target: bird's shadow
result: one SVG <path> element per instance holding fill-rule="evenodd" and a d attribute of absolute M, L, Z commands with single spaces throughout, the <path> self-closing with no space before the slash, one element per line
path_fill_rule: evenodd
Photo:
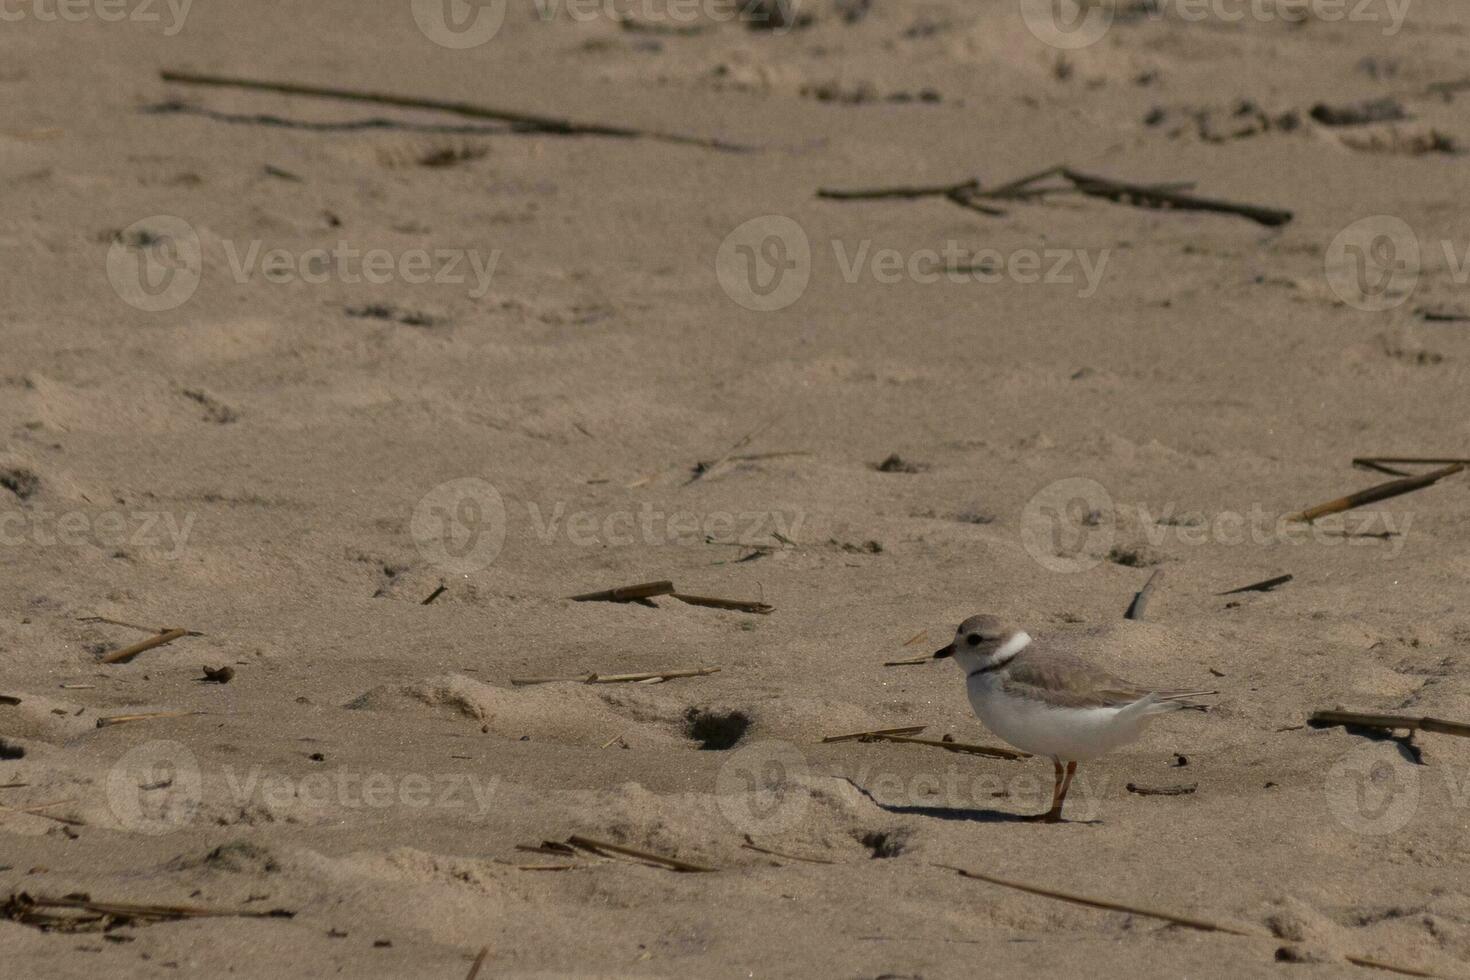
<path fill-rule="evenodd" d="M 907 804 L 901 805 L 882 802 L 866 789 L 847 777 L 841 777 L 874 805 L 885 812 L 900 815 L 914 815 L 949 821 L 987 824 L 1026 823 L 1037 823 L 1033 816 L 981 807 L 949 807 Z M 1064 818 L 1059 823 L 1089 825 L 1101 824 L 1101 820 L 1071 820 Z"/>

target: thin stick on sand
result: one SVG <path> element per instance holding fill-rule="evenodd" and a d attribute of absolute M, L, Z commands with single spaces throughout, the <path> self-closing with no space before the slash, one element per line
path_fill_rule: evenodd
<path fill-rule="evenodd" d="M 136 921 L 162 921 L 212 917 L 293 918 L 296 912 L 284 909 L 261 910 L 225 909 L 178 905 L 161 905 L 95 901 L 85 896 L 51 897 L 14 892 L 0 904 L 0 917 L 48 928 L 63 928 L 105 920 Z M 90 920 L 48 912 L 62 909 L 79 911 L 92 915 Z"/>
<path fill-rule="evenodd" d="M 873 733 L 859 739 L 859 741 L 881 741 L 937 747 L 953 752 L 977 755 L 1008 760 L 1020 760 L 1032 758 L 1030 754 L 1004 749 L 967 743 L 889 734 Z"/>
<path fill-rule="evenodd" d="M 695 482 L 709 475 L 734 456 L 737 452 L 774 425 L 779 417 L 770 420 L 763 425 L 744 436 L 726 451 L 722 456 L 710 463 L 696 462 L 692 476 L 685 482 L 686 486 Z"/>
<path fill-rule="evenodd" d="M 1294 217 L 1290 211 L 1203 197 L 1158 186 L 1140 185 L 1082 173 L 1065 167 L 1058 172 L 1074 184 L 1082 193 L 1136 206 L 1235 214 L 1269 227 L 1283 225 Z"/>
<path fill-rule="evenodd" d="M 78 621 L 90 623 L 101 623 L 126 627 L 149 633 L 163 633 L 168 631 L 169 627 L 152 627 L 100 616 L 79 617 Z M 207 635 L 199 631 L 189 630 L 186 635 L 193 636 L 200 636 Z"/>
<path fill-rule="evenodd" d="M 572 601 L 587 602 L 591 601 L 622 602 L 636 601 L 664 595 L 671 595 L 675 591 L 673 583 L 668 580 L 660 580 L 566 597 Z"/>
<path fill-rule="evenodd" d="M 885 661 L 883 666 L 919 665 L 931 662 L 934 659 L 932 655 L 923 655 L 925 656 L 889 661 Z"/>
<path fill-rule="evenodd" d="M 1311 523 L 1318 518 L 1422 489 L 1463 470 L 1466 464 L 1462 462 L 1457 462 L 1425 474 L 1391 481 L 1364 489 L 1348 495 L 1307 509 L 1286 518 L 1287 521 Z"/>
<path fill-rule="evenodd" d="M 103 657 L 100 662 L 104 664 L 113 664 L 126 662 L 141 653 L 159 646 L 167 644 L 189 635 L 189 630 L 174 628 L 136 643 Z"/>
<path fill-rule="evenodd" d="M 747 834 L 744 842 L 741 846 L 746 849 L 784 859 L 811 863 L 832 865 L 838 862 L 829 859 L 797 855 L 769 848 L 756 844 L 751 837 Z"/>
<path fill-rule="evenodd" d="M 1423 731 L 1470 738 L 1470 724 L 1455 722 L 1429 717 L 1414 717 L 1395 715 L 1357 713 L 1334 710 L 1318 710 L 1308 718 L 1308 723 L 1316 727 L 1326 727 L 1339 726 L 1373 728 L 1388 731 L 1396 730 Z"/>
<path fill-rule="evenodd" d="M 0 815 L 9 813 L 32 815 L 70 826 L 85 826 L 84 821 L 78 819 L 50 814 L 41 811 L 70 803 L 75 803 L 74 798 L 50 803 L 16 807 L 0 804 Z"/>
<path fill-rule="evenodd" d="M 687 604 L 766 615 L 774 611 L 774 606 L 763 602 L 751 600 L 733 600 L 720 598 L 699 596 L 675 592 L 672 597 Z"/>
<path fill-rule="evenodd" d="M 1294 576 L 1290 574 L 1284 574 L 1272 578 L 1215 594 L 1220 597 L 1248 592 L 1269 592 L 1293 580 Z"/>
<path fill-rule="evenodd" d="M 206 714 L 201 711 L 165 711 L 97 717 L 95 727 L 100 728 L 120 724 L 149 720 L 178 718 Z"/>
<path fill-rule="evenodd" d="M 621 845 L 600 841 L 579 835 L 573 835 L 567 838 L 567 844 L 603 856 L 611 854 L 628 857 L 679 872 L 696 873 L 705 873 L 717 871 L 718 869 L 688 862 Z"/>
<path fill-rule="evenodd" d="M 606 674 L 593 673 L 571 676 L 555 676 L 520 678 L 512 678 L 511 683 L 516 686 L 528 686 L 548 683 L 573 682 L 588 684 L 632 683 L 652 680 L 665 681 L 671 679 L 711 675 L 722 670 L 717 666 L 676 669 L 638 673 Z"/>
<path fill-rule="evenodd" d="M 466 976 L 466 980 L 476 980 L 484 963 L 488 956 L 490 951 L 490 946 L 486 945 L 480 948 Z"/>
<path fill-rule="evenodd" d="M 1209 932 L 1220 932 L 1240 936 L 1250 937 L 1257 934 L 1215 922 L 1077 894 L 1043 887 L 997 877 L 944 864 L 935 864 L 936 867 L 955 872 L 960 876 L 1039 896 L 1108 911 L 1118 911 L 1158 919 L 1189 928 Z"/>
<path fill-rule="evenodd" d="M 1141 620 L 1153 590 L 1164 569 L 1160 568 L 1155 570 L 1150 576 L 1141 590 L 1136 593 L 1125 612 L 1125 619 L 1132 620 Z"/>
<path fill-rule="evenodd" d="M 749 152 L 755 148 L 712 139 L 606 124 L 577 122 L 564 118 L 453 101 L 287 82 L 277 82 L 172 70 L 161 70 L 162 81 L 192 85 L 236 88 L 294 96 L 305 96 L 445 112 L 465 117 L 494 120 L 510 124 L 513 130 L 565 136 L 595 136 L 632 139 L 642 138 L 732 152 Z"/>
<path fill-rule="evenodd" d="M 924 725 L 865 731 L 824 737 L 821 741 L 826 744 L 860 740 L 866 738 L 887 735 L 916 735 L 926 729 Z"/>

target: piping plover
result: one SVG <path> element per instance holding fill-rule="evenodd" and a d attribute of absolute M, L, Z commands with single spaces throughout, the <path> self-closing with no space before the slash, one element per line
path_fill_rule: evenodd
<path fill-rule="evenodd" d="M 1067 791 L 1079 761 L 1088 761 L 1137 738 L 1152 717 L 1184 708 L 1205 709 L 1187 699 L 1217 692 L 1155 689 L 1134 684 L 1095 667 L 1058 645 L 1039 645 L 1025 632 L 1008 627 L 991 615 L 974 615 L 959 625 L 954 641 L 934 654 L 935 659 L 953 657 L 965 674 L 968 697 L 977 717 L 998 737 L 1022 751 L 1053 758 L 1056 779 L 1051 810 L 1032 819 L 1058 823 Z"/>

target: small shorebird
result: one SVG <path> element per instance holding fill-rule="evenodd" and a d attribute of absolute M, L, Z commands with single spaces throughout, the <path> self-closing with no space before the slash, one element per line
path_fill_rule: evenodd
<path fill-rule="evenodd" d="M 1006 627 L 994 616 L 975 614 L 959 625 L 954 642 L 933 654 L 936 659 L 953 657 L 965 674 L 968 697 L 977 717 L 998 737 L 1022 751 L 1053 758 L 1056 779 L 1051 810 L 1029 819 L 1060 822 L 1063 802 L 1079 761 L 1088 761 L 1138 738 L 1151 717 L 1185 708 L 1205 710 L 1205 706 L 1187 699 L 1215 691 L 1165 690 L 1138 686 L 1093 666 L 1068 651 L 1055 647 L 1042 647 L 1025 632 Z"/>

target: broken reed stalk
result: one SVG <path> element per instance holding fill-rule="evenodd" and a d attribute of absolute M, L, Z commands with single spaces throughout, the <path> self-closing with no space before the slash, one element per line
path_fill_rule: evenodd
<path fill-rule="evenodd" d="M 453 101 L 287 82 L 277 82 L 165 69 L 160 72 L 162 81 L 192 85 L 235 88 L 293 96 L 315 97 L 391 106 L 399 108 L 439 111 L 470 118 L 489 119 L 510 124 L 513 130 L 568 136 L 595 136 L 631 139 L 642 138 L 732 152 L 749 152 L 754 148 L 706 138 L 597 123 L 583 123 L 564 118 Z"/>
<path fill-rule="evenodd" d="M 479 950 L 466 976 L 466 980 L 476 980 L 485 961 L 488 956 L 490 949 L 488 945 L 484 945 Z"/>
<path fill-rule="evenodd" d="M 1250 592 L 1268 592 L 1293 580 L 1294 576 L 1290 574 L 1284 574 L 1275 577 L 1216 594 L 1218 596 L 1224 596 Z"/>
<path fill-rule="evenodd" d="M 1273 936 L 1195 917 L 1180 915 L 1010 880 L 945 864 L 936 864 L 932 866 L 954 872 L 961 876 L 1034 895 L 1106 911 L 1115 911 L 1152 918 L 1199 931 L 1221 933 L 1251 939 L 1275 940 Z M 1418 977 L 1438 977 L 1439 975 L 1416 968 L 1387 963 L 1376 959 L 1344 953 L 1344 959 L 1353 965 Z"/>
<path fill-rule="evenodd" d="M 1137 784 L 1131 782 L 1126 784 L 1125 788 L 1128 792 L 1142 796 L 1172 796 L 1193 794 L 1197 789 L 1198 783 L 1176 784 L 1155 787 Z"/>
<path fill-rule="evenodd" d="M 944 864 L 937 864 L 933 866 L 955 872 L 961 876 L 1044 897 L 1108 911 L 1116 911 L 1158 919 L 1189 928 L 1209 932 L 1219 932 L 1249 937 L 1257 934 L 1207 920 L 1165 912 L 1043 887 L 997 877 Z"/>
<path fill-rule="evenodd" d="M 100 728 L 113 725 L 148 720 L 178 718 L 205 714 L 201 711 L 168 711 L 97 717 L 95 727 Z"/>
<path fill-rule="evenodd" d="M 0 804 L 0 815 L 12 813 L 32 815 L 70 826 L 85 826 L 85 822 L 79 819 L 46 813 L 42 810 L 68 803 L 74 803 L 76 800 L 65 800 L 51 803 L 19 807 L 13 807 Z"/>
<path fill-rule="evenodd" d="M 994 215 L 1005 215 L 1003 210 L 981 203 L 986 200 L 1029 200 L 1051 193 L 1074 192 L 1140 207 L 1213 212 L 1238 215 L 1270 227 L 1282 225 L 1293 219 L 1290 211 L 1194 195 L 1190 191 L 1193 185 L 1188 183 L 1137 184 L 1080 172 L 1063 165 L 1056 165 L 984 191 L 975 179 L 949 185 L 851 190 L 818 189 L 817 197 L 838 200 L 881 199 L 885 198 L 910 199 L 934 196 L 942 197 L 962 206 Z M 1038 182 L 1059 176 L 1069 183 L 1069 187 L 1037 187 Z"/>
<path fill-rule="evenodd" d="M 1132 620 L 1141 620 L 1156 583 L 1164 570 L 1160 568 L 1155 570 L 1150 576 L 1141 590 L 1136 592 L 1125 613 L 1125 619 Z"/>
<path fill-rule="evenodd" d="M 787 853 L 755 844 L 747 834 L 746 839 L 741 846 L 746 849 L 765 854 L 789 860 L 811 863 L 832 865 L 838 863 L 830 859 L 804 856 Z"/>
<path fill-rule="evenodd" d="M 750 600 L 732 600 L 719 598 L 699 596 L 682 593 L 674 592 L 671 597 L 687 604 L 766 615 L 774 611 L 774 606 L 766 603 Z"/>
<path fill-rule="evenodd" d="M 875 733 L 863 737 L 858 741 L 886 741 L 905 744 L 923 745 L 942 748 L 949 751 L 1009 760 L 1019 760 L 1031 758 L 1030 754 L 968 743 L 945 741 L 938 739 L 919 738 L 910 736 Z"/>
<path fill-rule="evenodd" d="M 610 854 L 623 856 L 650 863 L 676 871 L 690 873 L 705 873 L 717 871 L 718 869 L 688 862 L 621 845 L 601 841 L 578 835 L 573 835 L 567 838 L 567 845 L 604 855 Z"/>
<path fill-rule="evenodd" d="M 691 476 L 684 485 L 689 485 L 709 475 L 757 437 L 773 426 L 780 416 L 776 416 L 755 430 L 745 435 L 716 460 L 708 464 L 697 461 Z"/>
<path fill-rule="evenodd" d="M 1287 517 L 1286 521 L 1310 523 L 1320 517 L 1344 511 L 1425 488 L 1464 469 L 1465 463 L 1457 462 L 1422 475 L 1389 481 L 1313 507 Z"/>
<path fill-rule="evenodd" d="M 47 915 L 41 910 L 52 909 L 71 909 L 119 919 L 170 920 L 211 917 L 294 918 L 295 911 L 283 909 L 259 910 L 206 908 L 197 906 L 142 904 L 95 901 L 86 896 L 48 897 L 19 892 L 10 895 L 0 906 L 0 917 L 7 917 L 21 921 L 32 915 Z"/>
<path fill-rule="evenodd" d="M 1353 465 L 1384 464 L 1413 465 L 1444 465 L 1457 463 L 1470 465 L 1470 458 L 1464 457 L 1402 457 L 1380 456 L 1367 456 L 1365 457 L 1355 457 L 1352 461 Z"/>
<path fill-rule="evenodd" d="M 919 657 L 884 662 L 883 666 L 919 665 L 931 662 L 934 659 L 932 654 Z"/>
<path fill-rule="evenodd" d="M 1269 227 L 1275 227 L 1289 222 L 1293 215 L 1290 211 L 1203 197 L 1158 186 L 1139 185 L 1086 174 L 1064 167 L 1057 172 L 1077 187 L 1082 193 L 1136 206 L 1212 212 L 1238 215 Z"/>
<path fill-rule="evenodd" d="M 547 683 L 572 682 L 591 684 L 626 683 L 654 680 L 666 681 L 670 679 L 701 676 L 705 676 L 721 671 L 720 667 L 715 666 L 636 673 L 614 674 L 600 674 L 594 673 L 572 676 L 554 676 L 523 678 L 512 678 L 511 683 L 515 686 L 527 686 Z"/>
<path fill-rule="evenodd" d="M 175 628 L 162 632 L 154 636 L 109 654 L 101 659 L 102 664 L 113 664 L 125 662 L 143 652 L 172 642 L 190 634 L 188 630 Z"/>
<path fill-rule="evenodd" d="M 877 730 L 865 731 L 824 737 L 821 741 L 825 744 L 859 740 L 869 737 L 884 735 L 916 735 L 924 730 L 926 726 L 922 725 Z"/>
<path fill-rule="evenodd" d="M 1392 731 L 1397 729 L 1431 732 L 1470 738 L 1470 724 L 1449 721 L 1428 717 L 1414 717 L 1394 715 L 1354 713 L 1335 710 L 1323 710 L 1312 713 L 1307 722 L 1315 726 L 1345 726 L 1374 728 Z"/>
<path fill-rule="evenodd" d="M 655 581 L 566 597 L 573 601 L 585 602 L 590 601 L 625 602 L 672 594 L 675 590 L 672 582 L 668 580 Z"/>

